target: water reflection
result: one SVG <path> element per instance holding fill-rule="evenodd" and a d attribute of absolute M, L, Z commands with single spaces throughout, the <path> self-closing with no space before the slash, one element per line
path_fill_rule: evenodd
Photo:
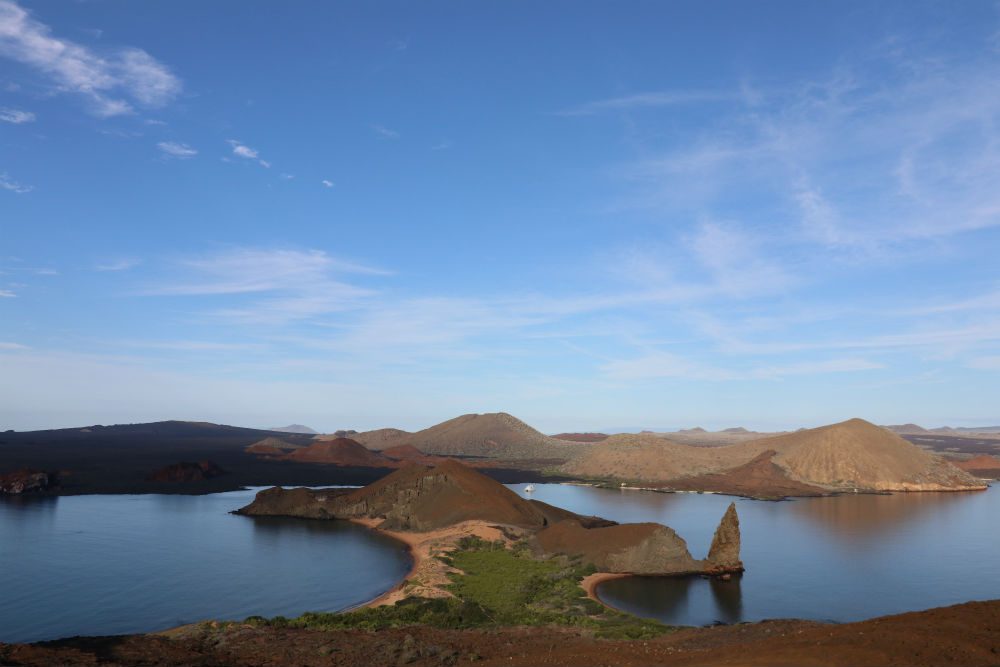
<path fill-rule="evenodd" d="M 54 522 L 59 498 L 58 496 L 26 496 L 22 495 L 6 496 L 0 495 L 0 519 L 5 527 L 9 526 L 13 530 L 18 530 L 20 526 L 50 525 Z"/>
<path fill-rule="evenodd" d="M 719 623 L 732 624 L 743 620 L 743 604 L 741 576 L 736 576 L 728 581 L 713 578 L 691 577 L 630 577 L 608 581 L 598 587 L 599 596 L 613 606 L 654 618 L 667 619 L 685 619 L 685 623 L 700 625 Z"/>
<path fill-rule="evenodd" d="M 882 495 L 851 494 L 833 497 L 802 499 L 786 503 L 796 517 L 835 533 L 839 539 L 861 542 L 872 540 L 883 540 L 893 533 L 904 530 L 908 523 L 933 519 L 961 510 L 963 505 L 973 502 L 984 492 L 918 493 Z"/>

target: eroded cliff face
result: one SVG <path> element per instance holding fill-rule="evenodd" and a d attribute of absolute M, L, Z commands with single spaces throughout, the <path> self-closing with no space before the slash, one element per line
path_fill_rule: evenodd
<path fill-rule="evenodd" d="M 702 565 L 691 556 L 685 541 L 668 527 L 653 523 L 627 524 L 587 529 L 577 521 L 565 520 L 539 531 L 535 539 L 543 554 L 563 554 L 581 557 L 584 562 L 593 564 L 598 570 L 604 572 L 655 575 L 673 575 L 699 573 L 703 570 Z"/>
<path fill-rule="evenodd" d="M 744 567 L 740 557 L 741 542 L 740 525 L 735 503 L 731 503 L 727 509 L 714 535 L 706 562 L 710 571 L 716 571 L 720 573 L 742 572 Z"/>

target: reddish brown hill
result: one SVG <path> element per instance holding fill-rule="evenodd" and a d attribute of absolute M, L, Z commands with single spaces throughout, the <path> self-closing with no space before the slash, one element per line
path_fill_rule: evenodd
<path fill-rule="evenodd" d="M 404 438 L 405 444 L 410 444 L 429 454 L 448 456 L 470 456 L 494 459 L 559 459 L 564 461 L 573 458 L 589 448 L 586 443 L 573 443 L 546 436 L 510 414 L 504 413 L 463 415 L 412 434 Z"/>
<path fill-rule="evenodd" d="M 337 438 L 333 440 L 318 441 L 311 445 L 296 450 L 285 456 L 288 460 L 300 462 L 323 463 L 344 466 L 386 467 L 391 467 L 395 463 L 377 453 L 369 450 L 356 441 L 346 438 Z"/>
<path fill-rule="evenodd" d="M 785 471 L 772 461 L 777 452 L 769 450 L 762 453 L 748 463 L 720 473 L 711 473 L 671 480 L 664 485 L 673 490 L 702 491 L 711 491 L 726 494 L 748 496 L 758 498 L 776 498 L 824 495 L 827 491 L 822 488 L 792 480 Z"/>
<path fill-rule="evenodd" d="M 1000 460 L 996 457 L 984 454 L 976 456 L 970 459 L 961 461 L 952 460 L 952 464 L 973 475 L 984 478 L 991 479 L 1000 478 Z"/>
<path fill-rule="evenodd" d="M 606 440 L 609 436 L 608 434 L 592 432 L 585 432 L 583 433 L 562 433 L 551 436 L 552 438 L 574 442 L 586 442 L 591 443 Z"/>
<path fill-rule="evenodd" d="M 383 428 L 354 434 L 350 437 L 356 441 L 373 450 L 382 450 L 386 448 L 401 444 L 405 441 L 406 437 L 412 435 L 410 432 L 394 428 Z M 330 436 L 318 436 L 317 439 L 322 440 L 330 439 Z"/>
<path fill-rule="evenodd" d="M 399 445 L 382 450 L 382 454 L 387 457 L 399 460 L 419 461 L 428 458 L 426 454 L 412 445 Z"/>
<path fill-rule="evenodd" d="M 470 520 L 480 520 L 518 526 L 535 527 L 544 525 L 545 519 L 541 511 L 501 484 L 456 461 L 447 460 L 434 467 L 408 465 L 368 486 L 337 499 L 336 513 L 340 516 L 353 517 L 384 518 L 381 526 L 388 529 L 428 531 Z"/>
<path fill-rule="evenodd" d="M 271 455 L 282 455 L 288 451 L 302 447 L 302 445 L 292 444 L 275 437 L 267 437 L 252 444 L 245 449 L 246 452 L 254 454 Z"/>

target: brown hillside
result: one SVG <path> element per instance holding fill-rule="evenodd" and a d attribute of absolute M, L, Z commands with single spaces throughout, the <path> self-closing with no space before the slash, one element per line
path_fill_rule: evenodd
<path fill-rule="evenodd" d="M 586 478 L 662 483 L 678 478 L 720 472 L 747 463 L 759 453 L 742 445 L 734 445 L 726 447 L 701 447 L 676 443 L 666 438 L 651 434 L 618 434 L 595 446 L 578 458 L 562 466 L 562 472 Z"/>
<path fill-rule="evenodd" d="M 744 465 L 723 472 L 706 474 L 672 480 L 666 485 L 673 490 L 700 491 L 711 491 L 724 494 L 748 496 L 758 498 L 775 498 L 813 496 L 823 495 L 827 493 L 825 489 L 807 484 L 791 479 L 785 471 L 772 461 L 777 452 L 770 450 L 762 453 Z"/>
<path fill-rule="evenodd" d="M 429 454 L 449 456 L 471 456 L 498 459 L 570 459 L 584 452 L 589 446 L 582 443 L 572 443 L 548 437 L 508 413 L 492 413 L 488 414 L 468 414 L 447 421 L 407 436 L 401 440 Z"/>
<path fill-rule="evenodd" d="M 411 445 L 397 445 L 392 447 L 382 450 L 382 455 L 391 458 L 399 460 L 405 460 L 416 461 L 427 458 L 426 454 L 415 447 Z"/>
<path fill-rule="evenodd" d="M 298 462 L 323 463 L 344 466 L 389 467 L 395 463 L 378 454 L 367 449 L 356 441 L 346 438 L 338 438 L 333 440 L 318 441 L 311 445 L 296 450 L 285 456 L 289 460 Z"/>
<path fill-rule="evenodd" d="M 471 520 L 478 520 L 525 527 L 539 527 L 545 524 L 544 514 L 530 503 L 499 483 L 456 461 L 447 460 L 432 468 L 418 465 L 409 465 L 367 486 L 337 499 L 336 513 L 340 516 L 362 518 L 383 518 L 382 529 L 428 531 Z"/>
<path fill-rule="evenodd" d="M 381 450 L 396 445 L 401 444 L 405 441 L 406 437 L 412 435 L 410 432 L 394 428 L 382 428 L 374 430 L 358 433 L 351 436 L 352 439 L 373 450 Z M 327 437 L 323 437 L 319 439 L 330 439 Z"/>
<path fill-rule="evenodd" d="M 896 491 L 931 491 L 982 488 L 981 483 L 942 459 L 925 451 L 893 433 L 861 419 L 853 419 L 837 424 L 754 441 L 748 446 L 775 450 L 779 453 L 773 460 L 795 479 L 810 484 L 824 485 L 833 488 Z"/>
<path fill-rule="evenodd" d="M 537 542 L 543 552 L 581 556 L 584 562 L 594 564 L 599 571 L 638 574 L 675 574 L 698 573 L 704 570 L 704 564 L 692 558 L 685 541 L 670 528 L 657 523 L 642 523 L 586 528 L 576 521 L 567 520 L 548 527 L 538 532 L 536 536 Z"/>
<path fill-rule="evenodd" d="M 951 460 L 952 464 L 969 473 L 977 477 L 988 479 L 995 479 L 1000 478 L 1000 461 L 997 457 L 983 454 L 976 456 L 970 459 L 961 461 Z"/>
<path fill-rule="evenodd" d="M 725 473 L 748 463 L 765 452 L 772 451 L 777 453 L 770 459 L 793 481 L 830 490 L 888 490 L 929 491 L 983 488 L 980 482 L 938 457 L 926 452 L 893 433 L 860 419 L 853 419 L 839 424 L 753 440 L 733 445 L 709 448 L 678 444 L 657 436 L 645 435 L 616 435 L 561 468 L 566 473 L 588 478 L 611 479 L 669 485 L 678 479 Z M 740 483 L 751 484 L 760 474 L 771 475 L 775 472 L 759 462 L 759 466 L 747 468 Z M 721 481 L 718 477 L 698 480 L 709 484 Z M 730 477 L 726 483 L 738 482 Z"/>
<path fill-rule="evenodd" d="M 609 436 L 608 434 L 591 432 L 586 432 L 584 433 L 562 433 L 551 436 L 553 438 L 560 440 L 575 442 L 600 442 L 607 439 Z"/>

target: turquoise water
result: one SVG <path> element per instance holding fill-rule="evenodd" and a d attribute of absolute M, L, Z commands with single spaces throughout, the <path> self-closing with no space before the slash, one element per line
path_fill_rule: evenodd
<path fill-rule="evenodd" d="M 735 500 L 741 523 L 745 574 L 726 583 L 696 577 L 684 579 L 637 577 L 606 582 L 597 588 L 599 597 L 617 608 L 674 624 L 701 625 L 779 618 L 849 621 L 982 599 L 1000 598 L 1000 490 L 994 487 L 984 492 L 845 496 L 766 502 L 706 494 L 666 494 L 573 486 L 536 484 L 531 497 L 583 514 L 594 514 L 622 522 L 655 521 L 671 526 L 686 540 L 694 557 L 706 556 L 714 530 L 729 503 Z M 524 496 L 523 485 L 511 485 Z"/>
<path fill-rule="evenodd" d="M 254 490 L 198 496 L 160 495 L 77 496 L 53 498 L 0 500 L 0 642 L 29 641 L 77 635 L 101 635 L 153 631 L 207 619 L 242 619 L 253 614 L 295 616 L 307 611 L 334 611 L 370 600 L 394 586 L 409 570 L 410 558 L 400 543 L 347 522 L 242 517 L 227 513 L 252 501 Z"/>

